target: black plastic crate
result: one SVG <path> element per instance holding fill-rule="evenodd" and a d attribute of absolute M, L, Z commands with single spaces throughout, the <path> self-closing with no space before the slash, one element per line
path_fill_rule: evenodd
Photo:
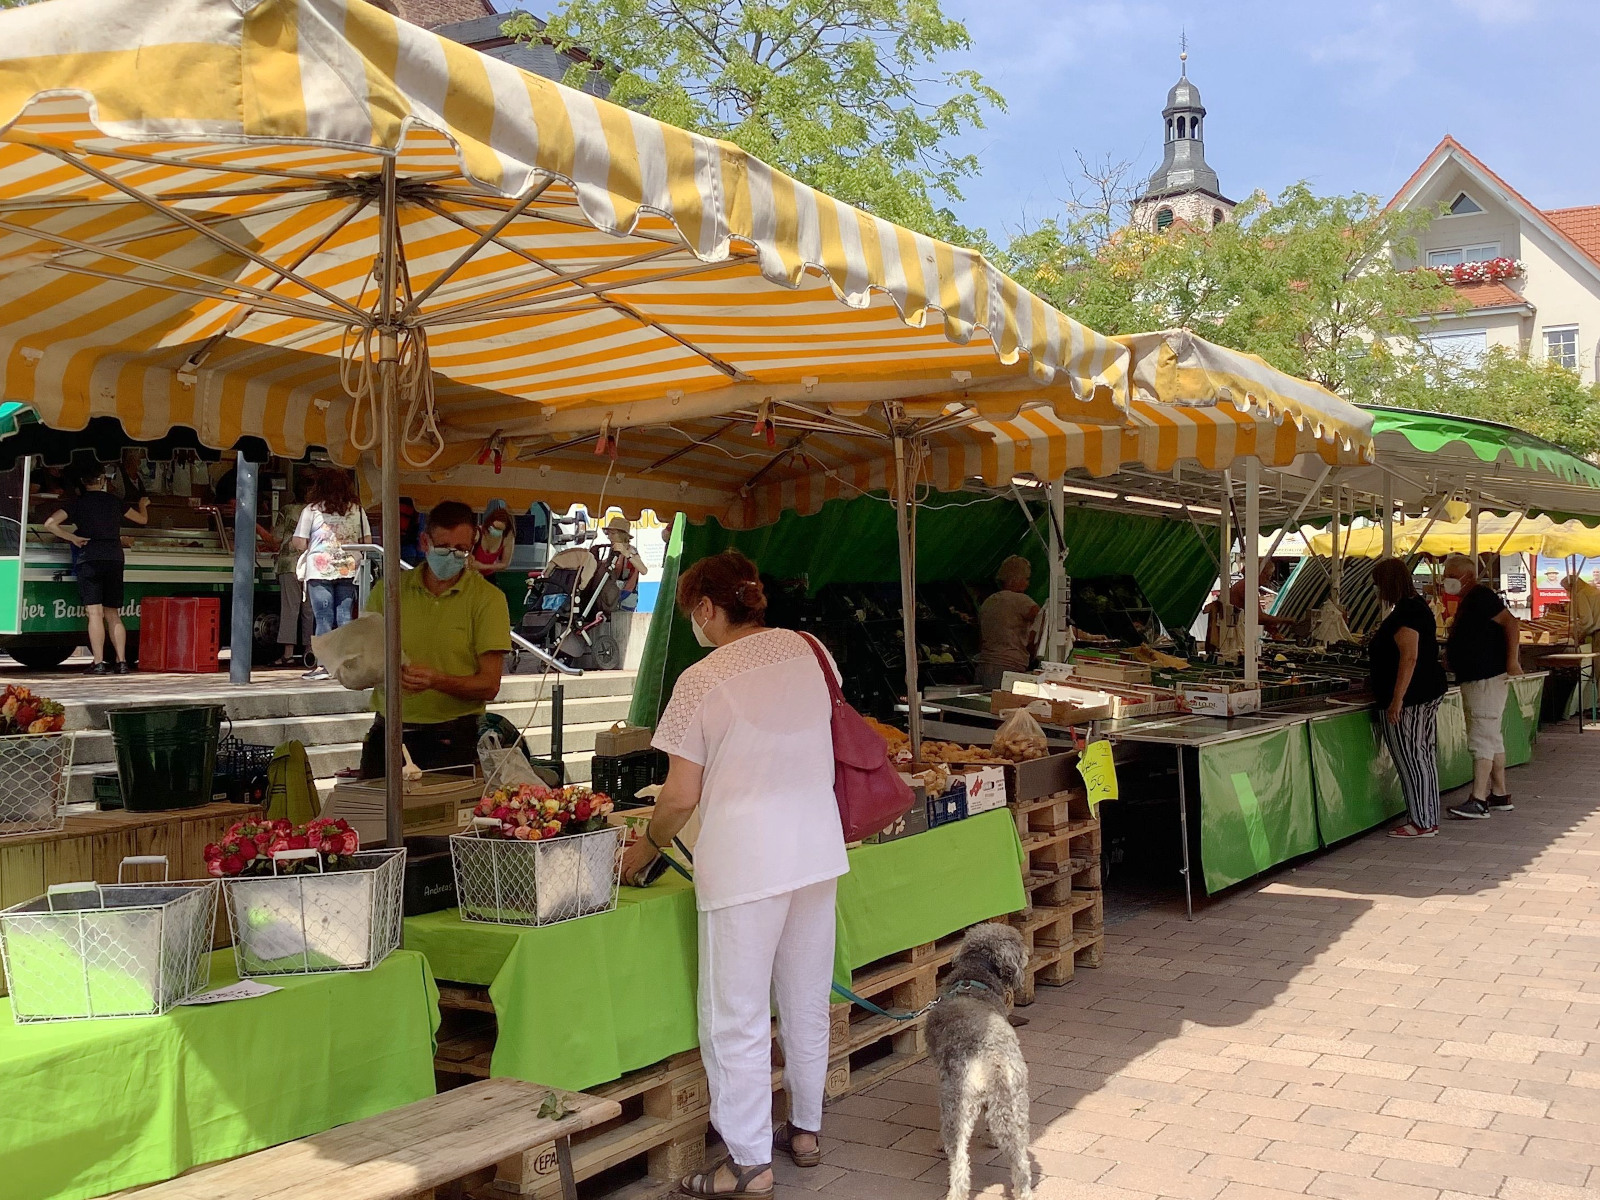
<path fill-rule="evenodd" d="M 637 793 L 641 788 L 665 782 L 669 764 L 668 755 L 653 748 L 614 756 L 597 755 L 592 758 L 590 787 L 593 791 L 607 794 L 618 808 L 638 805 Z"/>
<path fill-rule="evenodd" d="M 268 770 L 275 754 L 276 747 L 247 743 L 233 737 L 226 737 L 218 746 L 213 791 L 217 798 L 236 803 L 265 804 L 268 793 Z"/>

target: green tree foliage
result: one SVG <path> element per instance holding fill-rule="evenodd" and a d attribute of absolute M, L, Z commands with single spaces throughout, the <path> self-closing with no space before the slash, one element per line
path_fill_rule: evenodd
<path fill-rule="evenodd" d="M 581 51 L 585 58 L 567 82 L 580 83 L 585 71 L 599 71 L 611 82 L 611 99 L 671 124 L 728 140 L 815 188 L 904 226 L 951 240 L 978 243 L 982 236 L 963 228 L 945 205 L 960 198 L 960 184 L 977 171 L 977 158 L 951 149 L 953 138 L 982 124 L 986 110 L 1003 107 L 1003 99 L 972 70 L 949 68 L 944 61 L 971 48 L 967 28 L 943 14 L 938 0 L 565 0 L 542 31 L 525 13 L 505 25 L 508 36 L 551 39 L 559 49 Z"/>
<path fill-rule="evenodd" d="M 1259 194 L 1238 207 L 1233 219 L 1211 230 L 1176 225 L 1164 231 L 1108 230 L 1106 214 L 1093 213 L 1067 224 L 1047 222 L 1012 239 L 1003 260 L 1019 280 L 1093 328 L 1113 334 L 1185 325 L 1216 343 L 1254 353 L 1287 372 L 1312 379 L 1355 400 L 1374 400 L 1406 365 L 1408 349 L 1418 343 L 1418 317 L 1453 306 L 1453 293 L 1431 273 L 1396 271 L 1388 252 L 1413 253 L 1415 234 L 1428 216 L 1386 209 L 1373 195 L 1318 197 L 1303 182 L 1287 189 L 1274 202 Z"/>
<path fill-rule="evenodd" d="M 1591 458 L 1600 454 L 1600 383 L 1585 385 L 1577 372 L 1527 353 L 1496 346 L 1478 363 L 1440 354 L 1420 353 L 1391 384 L 1384 401 L 1400 406 L 1467 416 L 1510 424 Z"/>

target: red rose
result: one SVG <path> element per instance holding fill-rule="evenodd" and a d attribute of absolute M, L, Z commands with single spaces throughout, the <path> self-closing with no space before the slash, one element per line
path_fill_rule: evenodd
<path fill-rule="evenodd" d="M 359 835 L 353 830 L 346 829 L 341 836 L 341 852 L 347 855 L 358 853 L 359 848 Z"/>
<path fill-rule="evenodd" d="M 278 836 L 271 841 L 266 852 L 269 858 L 280 852 L 291 848 L 288 839 L 282 836 Z"/>
<path fill-rule="evenodd" d="M 295 835 L 288 838 L 288 848 L 296 850 L 302 850 L 310 848 L 310 841 L 305 835 Z"/>
<path fill-rule="evenodd" d="M 239 856 L 246 861 L 252 860 L 257 856 L 258 850 L 257 844 L 247 836 L 239 841 L 238 852 Z"/>
<path fill-rule="evenodd" d="M 207 871 L 210 876 L 219 877 L 223 874 L 220 862 L 220 860 L 208 860 L 207 867 Z"/>
<path fill-rule="evenodd" d="M 237 855 L 229 855 L 221 860 L 220 867 L 221 873 L 228 875 L 239 875 L 243 870 L 246 862 Z"/>
<path fill-rule="evenodd" d="M 590 802 L 586 800 L 579 800 L 574 807 L 573 812 L 576 819 L 581 822 L 589 819 L 592 812 Z"/>
<path fill-rule="evenodd" d="M 208 860 L 215 858 L 220 859 L 222 852 L 221 847 L 215 843 L 210 843 L 205 846 L 203 852 L 203 856 Z"/>

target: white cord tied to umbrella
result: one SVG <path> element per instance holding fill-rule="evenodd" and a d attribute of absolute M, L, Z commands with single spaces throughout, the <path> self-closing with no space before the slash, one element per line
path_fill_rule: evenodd
<path fill-rule="evenodd" d="M 402 464 L 412 469 L 425 469 L 440 457 L 446 445 L 438 424 L 431 360 L 424 330 L 413 328 L 401 329 L 398 348 L 397 394 L 409 397 L 400 449 Z M 340 377 L 343 388 L 352 400 L 348 430 L 349 442 L 357 452 L 370 451 L 381 441 L 381 389 L 379 385 L 378 352 L 379 329 L 368 326 L 346 328 L 340 340 Z M 431 446 L 431 452 L 418 459 L 410 452 L 411 445 Z M 360 431 L 364 422 L 370 432 L 364 437 Z"/>

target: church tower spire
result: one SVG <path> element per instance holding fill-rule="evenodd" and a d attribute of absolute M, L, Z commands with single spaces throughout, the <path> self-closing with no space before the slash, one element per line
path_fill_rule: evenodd
<path fill-rule="evenodd" d="M 1134 205 L 1134 225 L 1142 228 L 1160 230 L 1181 219 L 1192 226 L 1211 227 L 1227 219 L 1236 205 L 1222 194 L 1218 176 L 1205 160 L 1204 123 L 1206 112 L 1198 89 L 1187 77 L 1187 35 L 1181 41 L 1180 78 L 1169 91 L 1162 115 L 1164 126 L 1163 159 Z"/>

